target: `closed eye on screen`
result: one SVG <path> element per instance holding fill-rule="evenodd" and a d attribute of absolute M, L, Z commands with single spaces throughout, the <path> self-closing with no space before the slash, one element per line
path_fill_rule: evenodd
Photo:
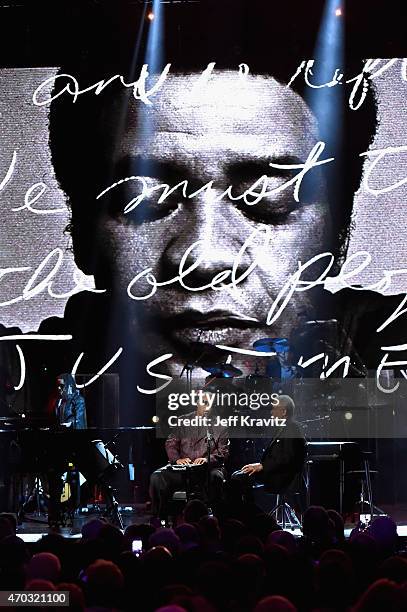
<path fill-rule="evenodd" d="M 184 204 L 199 205 L 198 193 L 202 194 L 206 184 L 195 182 L 182 181 L 170 186 L 157 178 L 143 177 L 137 181 L 124 181 L 110 192 L 108 208 L 110 214 L 115 217 L 120 217 L 122 222 L 139 224 L 159 220 L 169 216 Z M 268 223 L 280 222 L 291 212 L 299 206 L 293 199 L 293 187 L 289 186 L 278 192 L 269 195 L 265 193 L 283 186 L 287 182 L 287 178 L 263 175 L 262 179 L 257 185 L 258 177 L 254 181 L 240 180 L 238 185 L 234 187 L 230 186 L 226 191 L 218 190 L 218 197 L 226 204 L 234 205 L 246 216 L 250 219 Z M 147 188 L 143 191 L 143 184 Z M 164 190 L 167 185 L 168 191 Z M 261 198 L 257 197 L 263 193 Z"/>
<path fill-rule="evenodd" d="M 195 192 L 203 194 L 202 189 L 211 182 L 216 190 L 226 190 L 223 200 L 226 204 L 230 203 L 239 207 L 243 213 L 253 218 L 267 218 L 268 222 L 274 222 L 269 216 L 282 217 L 292 210 L 291 202 L 288 208 L 286 204 L 292 199 L 290 186 L 282 192 L 262 198 L 257 206 L 255 193 L 259 189 L 254 187 L 253 192 L 242 198 L 242 194 L 263 177 L 268 181 L 267 190 L 284 186 L 295 174 L 295 170 L 288 168 L 275 168 L 269 164 L 294 166 L 302 161 L 296 156 L 288 152 L 273 156 L 257 158 L 246 156 L 237 157 L 232 160 L 221 161 L 224 186 L 217 185 L 215 181 L 205 182 L 191 174 L 191 168 L 177 159 L 157 159 L 144 156 L 132 155 L 123 157 L 115 167 L 115 174 L 118 178 L 114 188 L 108 193 L 108 210 L 111 215 L 121 218 L 123 222 L 143 223 L 158 220 L 169 216 L 184 203 L 197 204 L 196 196 L 190 197 Z M 163 193 L 162 185 L 167 185 L 169 189 L 165 198 L 161 197 Z M 153 187 L 158 188 L 152 192 L 147 191 Z M 251 208 L 260 210 L 244 210 Z"/>
<path fill-rule="evenodd" d="M 240 183 L 254 183 L 260 177 L 264 175 L 270 178 L 279 178 L 287 180 L 293 176 L 297 170 L 282 168 L 272 168 L 267 160 L 259 159 L 248 159 L 229 163 L 225 169 L 225 174 L 236 187 Z M 271 160 L 274 163 L 282 165 L 295 165 L 303 162 L 297 156 L 285 155 Z"/>
<path fill-rule="evenodd" d="M 237 204 L 226 200 L 223 204 L 228 205 L 235 206 L 241 211 L 243 215 L 252 220 L 264 223 L 277 224 L 286 222 L 288 216 L 300 206 L 291 198 L 286 196 L 278 204 L 265 200 L 253 206 L 249 206 L 244 203 Z M 140 224 L 159 220 L 168 217 L 186 203 L 182 198 L 167 200 L 158 205 L 158 196 L 154 200 L 150 199 L 143 200 L 134 210 L 126 214 L 121 215 L 122 219 L 130 223 Z M 193 200 L 188 200 L 189 204 L 194 206 Z M 202 205 L 198 201 L 194 205 Z"/>
<path fill-rule="evenodd" d="M 123 216 L 130 222 L 138 224 L 160 220 L 170 215 L 180 207 L 182 203 L 182 198 L 167 198 L 164 202 L 158 203 L 159 198 L 159 194 L 154 194 L 150 197 L 145 199 L 129 212 L 123 214 Z"/>
<path fill-rule="evenodd" d="M 144 191 L 139 182 L 127 181 L 118 186 L 109 194 L 108 211 L 113 217 L 120 218 L 125 222 L 141 223 L 160 219 L 170 214 L 178 208 L 183 198 L 182 191 L 173 194 L 160 201 L 160 197 L 162 193 L 161 189 Z M 148 188 L 162 184 L 159 180 L 143 177 Z"/>
<path fill-rule="evenodd" d="M 245 204 L 239 204 L 238 208 L 243 215 L 249 219 L 260 223 L 276 225 L 284 224 L 288 222 L 290 214 L 297 210 L 302 206 L 293 199 L 286 196 L 284 199 L 284 205 L 264 200 L 258 203 L 253 206 L 249 206 Z"/>

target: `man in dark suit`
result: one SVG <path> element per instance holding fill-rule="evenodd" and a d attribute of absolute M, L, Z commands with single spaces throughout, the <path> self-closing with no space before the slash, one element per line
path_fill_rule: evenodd
<path fill-rule="evenodd" d="M 295 406 L 292 398 L 286 395 L 280 395 L 278 404 L 272 408 L 272 415 L 276 419 L 285 420 L 285 424 L 275 429 L 275 434 L 264 451 L 260 461 L 245 465 L 239 470 L 233 473 L 231 478 L 232 484 L 232 492 L 241 494 L 255 482 L 261 482 L 271 492 L 279 493 L 288 488 L 295 478 L 301 471 L 304 463 L 306 452 L 306 446 L 305 439 L 298 424 L 293 419 Z"/>

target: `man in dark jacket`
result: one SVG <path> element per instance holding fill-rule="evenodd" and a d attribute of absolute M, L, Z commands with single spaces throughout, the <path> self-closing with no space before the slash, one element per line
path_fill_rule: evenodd
<path fill-rule="evenodd" d="M 232 484 L 233 490 L 245 491 L 255 481 L 263 483 L 270 492 L 277 493 L 284 491 L 301 471 L 304 463 L 306 452 L 306 442 L 299 425 L 293 419 L 295 405 L 290 396 L 280 395 L 278 404 L 272 408 L 272 417 L 285 420 L 285 424 L 275 430 L 275 434 L 265 449 L 259 462 L 245 465 L 232 475 Z"/>
<path fill-rule="evenodd" d="M 71 373 L 59 375 L 57 381 L 58 393 L 58 397 L 55 405 L 54 412 L 58 424 L 75 429 L 87 429 L 87 423 L 85 401 L 76 385 L 75 381 Z"/>
<path fill-rule="evenodd" d="M 81 455 L 77 440 L 74 436 L 72 439 L 64 438 L 50 438 L 48 450 L 53 459 L 49 462 L 48 475 L 49 491 L 48 519 L 51 526 L 59 526 L 62 519 L 61 511 L 62 475 L 67 469 L 69 461 L 77 460 Z M 87 423 L 85 401 L 76 385 L 74 378 L 70 372 L 57 376 L 57 397 L 51 401 L 52 416 L 56 421 L 57 425 L 74 430 L 82 430 L 87 428 Z"/>

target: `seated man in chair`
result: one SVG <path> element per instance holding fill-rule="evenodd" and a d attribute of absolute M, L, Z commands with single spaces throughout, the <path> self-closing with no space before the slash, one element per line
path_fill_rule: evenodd
<path fill-rule="evenodd" d="M 202 391 L 198 396 L 196 412 L 184 415 L 183 419 L 186 424 L 195 417 L 200 417 L 198 425 L 194 426 L 187 425 L 178 427 L 175 433 L 168 435 L 165 446 L 169 463 L 165 466 L 152 473 L 150 481 L 150 492 L 152 504 L 152 514 L 161 518 L 166 518 L 168 511 L 168 504 L 174 492 L 181 489 L 191 489 L 193 484 L 198 486 L 205 499 L 213 506 L 220 501 L 225 477 L 224 463 L 229 453 L 229 442 L 226 429 L 212 426 L 210 417 L 212 402 L 210 398 L 211 393 Z M 208 465 L 208 445 L 210 456 Z"/>
<path fill-rule="evenodd" d="M 293 419 L 295 406 L 292 398 L 287 395 L 280 395 L 278 404 L 274 406 L 271 413 L 276 419 L 285 420 L 285 424 L 280 427 L 274 427 L 275 434 L 265 449 L 259 462 L 247 464 L 233 474 L 231 478 L 232 494 L 235 498 L 242 499 L 242 495 L 248 491 L 255 482 L 263 484 L 270 493 L 282 493 L 288 488 L 302 470 L 306 454 L 306 443 L 300 427 Z"/>

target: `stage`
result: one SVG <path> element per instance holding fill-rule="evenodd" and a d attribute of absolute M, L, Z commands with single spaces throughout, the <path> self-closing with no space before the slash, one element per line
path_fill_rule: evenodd
<path fill-rule="evenodd" d="M 47 534 L 57 533 L 68 539 L 79 539 L 81 536 L 81 529 L 84 523 L 95 518 L 102 518 L 102 513 L 89 512 L 75 515 L 72 527 L 62 527 L 57 530 L 49 528 L 46 519 L 46 515 L 34 516 L 27 516 L 24 522 L 18 526 L 16 535 L 28 543 L 35 543 Z M 129 504 L 121 509 L 122 520 L 125 528 L 129 525 L 150 523 L 151 517 L 146 504 Z M 381 509 L 396 522 L 398 535 L 403 538 L 407 537 L 407 504 L 400 504 L 392 506 L 385 506 Z M 347 539 L 350 536 L 351 532 L 356 526 L 356 522 L 345 522 L 345 535 Z M 301 529 L 287 530 L 299 537 L 302 535 Z"/>

